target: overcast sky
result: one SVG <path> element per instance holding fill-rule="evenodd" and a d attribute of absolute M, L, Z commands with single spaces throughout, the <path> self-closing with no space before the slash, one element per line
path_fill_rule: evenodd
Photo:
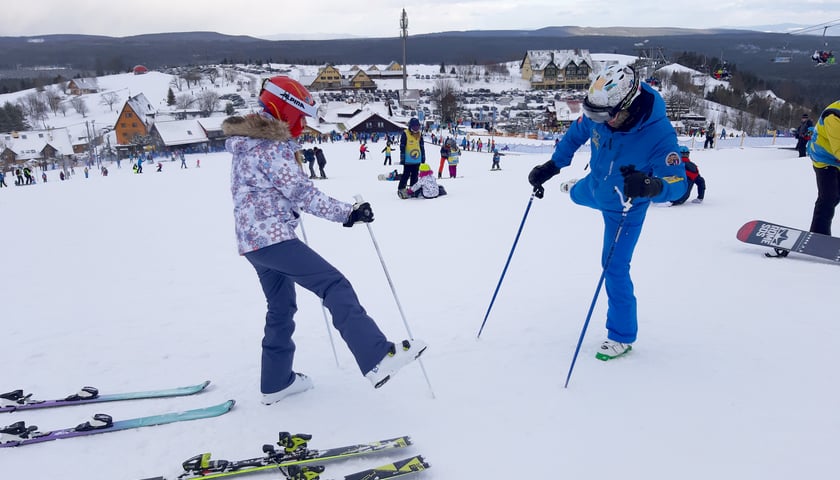
<path fill-rule="evenodd" d="M 117 37 L 160 32 L 212 31 L 226 34 L 264 37 L 281 35 L 332 38 L 337 36 L 392 37 L 399 35 L 399 20 L 402 9 L 406 9 L 409 21 L 409 35 L 456 30 L 531 29 L 553 26 L 607 27 L 611 26 L 712 28 L 719 27 L 768 25 L 787 23 L 814 25 L 840 18 L 840 0 L 743 0 L 704 2 L 693 8 L 655 0 L 638 0 L 631 2 L 612 0 L 528 0 L 521 2 L 506 0 L 424 0 L 411 3 L 404 0 L 366 0 L 362 3 L 343 0 L 252 0 L 241 3 L 155 0 L 133 3 L 80 1 L 68 3 L 55 0 L 40 0 L 34 3 L 19 1 L 5 2 L 0 20 L 0 36 L 33 36 L 64 33 L 104 35 Z M 829 35 L 840 36 L 839 26 L 829 29 Z"/>

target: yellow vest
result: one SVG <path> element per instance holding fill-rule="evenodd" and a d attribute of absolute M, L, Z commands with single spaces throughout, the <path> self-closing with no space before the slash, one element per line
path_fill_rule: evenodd
<path fill-rule="evenodd" d="M 404 160 L 405 164 L 418 164 L 422 162 L 421 144 L 422 138 L 419 134 L 417 135 L 412 134 L 410 131 L 406 130 L 406 141 L 404 153 Z"/>

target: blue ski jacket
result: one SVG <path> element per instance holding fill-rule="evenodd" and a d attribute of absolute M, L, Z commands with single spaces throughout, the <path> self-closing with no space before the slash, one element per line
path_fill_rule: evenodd
<path fill-rule="evenodd" d="M 685 168 L 680 159 L 676 134 L 666 115 L 665 104 L 661 96 L 644 82 L 639 99 L 651 103 L 648 113 L 643 114 L 627 131 L 614 129 L 606 124 L 594 122 L 584 115 L 571 125 L 568 131 L 557 145 L 551 159 L 560 168 L 570 165 L 576 151 L 589 140 L 591 144 L 590 174 L 575 184 L 571 192 L 572 200 L 576 203 L 607 211 L 621 211 L 623 207 L 615 188 L 623 193 L 624 179 L 620 171 L 621 166 L 634 165 L 636 169 L 648 175 L 660 178 L 663 182 L 663 190 L 656 197 L 633 199 L 633 208 L 646 207 L 650 201 L 663 202 L 678 200 L 686 192 Z"/>

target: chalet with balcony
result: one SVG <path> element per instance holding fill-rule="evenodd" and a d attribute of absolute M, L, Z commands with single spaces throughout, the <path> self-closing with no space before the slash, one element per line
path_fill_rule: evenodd
<path fill-rule="evenodd" d="M 588 50 L 576 49 L 574 50 L 528 50 L 521 63 L 520 67 L 522 78 L 529 81 L 532 89 L 567 89 L 582 90 L 588 88 L 590 74 L 597 69 Z"/>

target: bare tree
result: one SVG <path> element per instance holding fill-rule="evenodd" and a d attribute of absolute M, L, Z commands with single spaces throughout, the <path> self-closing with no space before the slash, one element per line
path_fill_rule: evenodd
<path fill-rule="evenodd" d="M 179 76 L 187 82 L 187 86 L 190 86 L 191 82 L 195 87 L 199 84 L 202 77 L 202 73 L 196 69 L 189 69 L 191 70 L 182 71 Z"/>
<path fill-rule="evenodd" d="M 183 93 L 185 94 L 180 94 L 176 96 L 175 106 L 179 109 L 185 110 L 193 105 L 196 101 L 195 97 L 189 94 Z"/>
<path fill-rule="evenodd" d="M 181 75 L 173 75 L 170 81 L 170 87 L 174 88 L 179 92 L 183 91 L 184 85 L 186 83 L 184 79 L 179 76 Z"/>
<path fill-rule="evenodd" d="M 53 114 L 53 115 L 57 115 L 58 111 L 63 99 L 61 94 L 60 87 L 56 86 L 52 87 L 47 87 L 45 91 L 44 96 L 46 102 Z"/>
<path fill-rule="evenodd" d="M 217 107 L 219 102 L 219 94 L 214 90 L 204 90 L 197 95 L 197 101 L 199 109 L 204 117 L 209 117 Z"/>
<path fill-rule="evenodd" d="M 85 101 L 82 97 L 77 96 L 70 99 L 70 103 L 71 105 L 77 113 L 81 114 L 84 118 L 89 111 L 89 110 Z"/>
<path fill-rule="evenodd" d="M 238 75 L 236 71 L 232 68 L 224 68 L 223 71 L 224 78 L 227 84 L 229 84 L 233 83 Z"/>
<path fill-rule="evenodd" d="M 110 111 L 113 111 L 113 107 L 119 99 L 119 95 L 115 92 L 106 92 L 100 95 L 100 104 L 109 106 Z"/>
<path fill-rule="evenodd" d="M 215 85 L 215 81 L 219 76 L 219 72 L 217 68 L 215 67 L 209 67 L 209 68 L 206 72 L 206 74 L 211 84 Z"/>
<path fill-rule="evenodd" d="M 432 101 L 436 103 L 440 112 L 442 121 L 447 122 L 456 121 L 459 107 L 457 96 L 456 84 L 452 79 L 446 78 L 442 78 L 435 81 L 434 88 L 431 94 Z"/>
<path fill-rule="evenodd" d="M 32 123 L 43 122 L 46 129 L 45 121 L 47 117 L 48 106 L 38 93 L 29 93 L 18 100 L 18 104 L 26 116 L 30 119 Z"/>

